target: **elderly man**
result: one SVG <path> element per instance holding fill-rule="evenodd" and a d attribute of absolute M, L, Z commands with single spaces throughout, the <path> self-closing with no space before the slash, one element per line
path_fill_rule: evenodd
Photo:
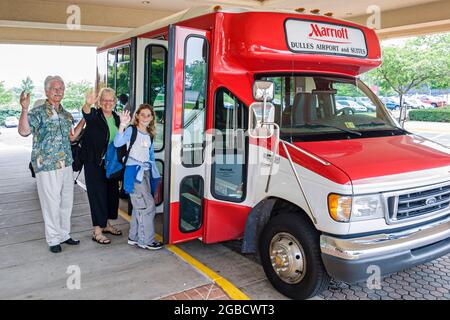
<path fill-rule="evenodd" d="M 70 141 L 76 137 L 81 129 L 72 136 L 70 132 L 73 121 L 72 115 L 64 109 L 60 103 L 64 96 L 65 84 L 60 76 L 48 76 L 45 80 L 45 91 L 47 98 L 44 104 L 35 107 L 28 112 L 30 101 L 30 93 L 21 92 L 20 103 L 22 107 L 18 130 L 20 135 L 25 136 L 33 133 L 33 141 L 31 159 L 32 165 L 36 175 L 37 188 L 44 220 L 46 240 L 52 253 L 61 252 L 61 243 L 72 245 L 78 245 L 80 241 L 70 238 L 70 220 L 72 211 L 74 183 L 73 179 L 72 160 Z"/>

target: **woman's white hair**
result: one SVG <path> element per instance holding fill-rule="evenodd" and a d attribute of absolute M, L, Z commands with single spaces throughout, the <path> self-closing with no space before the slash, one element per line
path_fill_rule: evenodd
<path fill-rule="evenodd" d="M 98 102 L 100 102 L 102 100 L 105 93 L 110 93 L 114 98 L 115 102 L 117 102 L 116 94 L 114 89 L 108 87 L 104 87 L 99 91 L 98 98 Z"/>
<path fill-rule="evenodd" d="M 60 76 L 56 75 L 54 76 L 47 76 L 44 82 L 45 91 L 46 89 L 47 91 L 50 87 L 51 82 L 56 81 L 58 81 L 62 83 L 64 88 L 65 88 L 65 84 L 63 80 Z"/>

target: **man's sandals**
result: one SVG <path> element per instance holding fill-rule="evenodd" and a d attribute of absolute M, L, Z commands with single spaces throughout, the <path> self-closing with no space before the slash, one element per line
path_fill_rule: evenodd
<path fill-rule="evenodd" d="M 103 233 L 109 234 L 113 235 L 118 236 L 122 235 L 122 231 L 112 226 L 107 226 L 107 227 L 103 229 Z"/>
<path fill-rule="evenodd" d="M 102 234 L 95 234 L 95 232 L 92 236 L 92 240 L 98 243 L 103 245 L 110 244 L 111 242 L 111 240 L 106 237 Z"/>

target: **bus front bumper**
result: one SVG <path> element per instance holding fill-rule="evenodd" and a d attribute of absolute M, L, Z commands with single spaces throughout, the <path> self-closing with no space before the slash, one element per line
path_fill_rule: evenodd
<path fill-rule="evenodd" d="M 354 283 L 366 280 L 378 272 L 382 276 L 412 267 L 438 258 L 450 252 L 450 216 L 446 219 L 400 232 L 380 234 L 356 238 L 341 238 L 322 234 L 320 240 L 323 263 L 329 275 L 336 279 L 350 283 Z"/>

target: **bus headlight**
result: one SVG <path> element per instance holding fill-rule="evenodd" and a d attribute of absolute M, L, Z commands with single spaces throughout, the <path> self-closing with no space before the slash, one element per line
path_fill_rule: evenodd
<path fill-rule="evenodd" d="M 382 203 L 382 199 L 380 194 L 357 196 L 349 196 L 334 194 L 330 194 L 328 197 L 328 204 L 330 216 L 336 221 L 340 222 L 361 221 L 375 219 L 384 217 L 384 212 Z"/>
<path fill-rule="evenodd" d="M 355 196 L 353 199 L 353 204 L 351 217 L 351 221 L 358 221 L 375 219 L 384 217 L 384 213 L 382 203 L 382 199 L 380 194 L 372 194 L 374 195 Z"/>

